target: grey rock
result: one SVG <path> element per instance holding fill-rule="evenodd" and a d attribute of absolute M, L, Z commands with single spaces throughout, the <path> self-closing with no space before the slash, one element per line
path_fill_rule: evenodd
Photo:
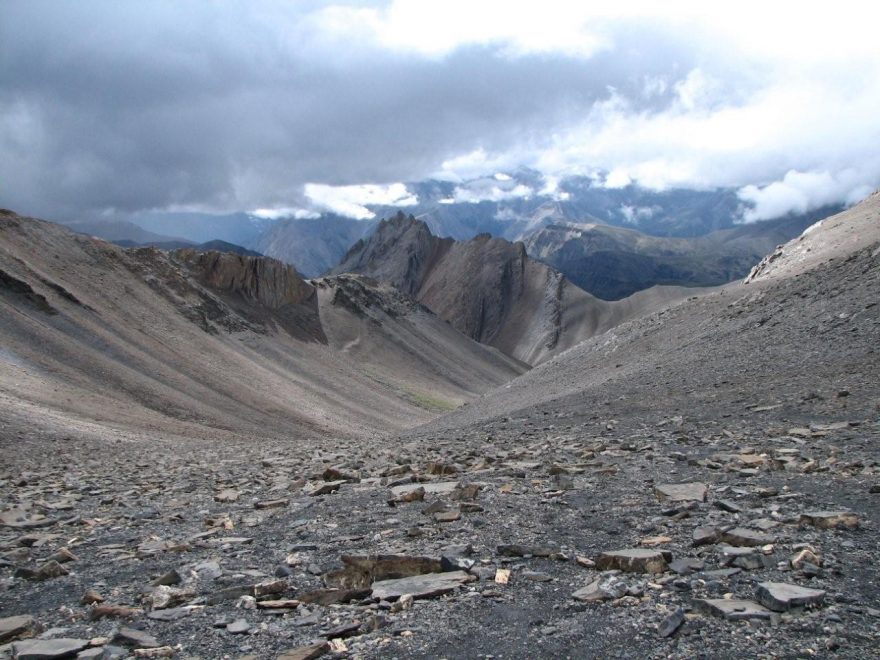
<path fill-rule="evenodd" d="M 177 570 L 172 569 L 152 582 L 152 586 L 170 586 L 179 584 L 183 581 Z"/>
<path fill-rule="evenodd" d="M 655 493 L 659 501 L 664 502 L 688 502 L 692 501 L 701 502 L 706 500 L 708 489 L 705 484 L 698 482 L 674 484 L 662 484 L 655 487 Z"/>
<path fill-rule="evenodd" d="M 442 571 L 451 571 L 460 570 L 469 571 L 475 566 L 475 560 L 466 557 L 458 556 L 444 556 L 441 557 L 441 567 Z"/>
<path fill-rule="evenodd" d="M 113 642 L 126 646 L 138 648 L 155 648 L 162 645 L 151 635 L 144 631 L 128 627 L 122 627 L 113 637 Z"/>
<path fill-rule="evenodd" d="M 245 634 L 249 633 L 251 627 L 249 623 L 244 619 L 239 619 L 227 624 L 226 627 L 227 632 L 234 634 Z"/>
<path fill-rule="evenodd" d="M 724 511 L 732 513 L 740 513 L 743 509 L 736 503 L 731 500 L 722 499 L 716 501 L 715 504 L 716 507 Z"/>
<path fill-rule="evenodd" d="M 517 544 L 503 544 L 497 546 L 496 550 L 498 555 L 512 557 L 522 557 L 527 556 L 544 557 L 548 557 L 557 550 L 549 547 L 539 546 L 532 546 Z"/>
<path fill-rule="evenodd" d="M 854 529 L 858 527 L 860 522 L 857 514 L 849 511 L 813 511 L 801 514 L 800 519 L 800 524 L 809 524 L 818 527 L 828 529 Z"/>
<path fill-rule="evenodd" d="M 797 607 L 802 607 L 819 604 L 823 601 L 826 595 L 825 591 L 787 583 L 773 582 L 765 582 L 759 584 L 756 591 L 756 597 L 759 603 L 771 610 L 778 612 L 784 612 Z"/>
<path fill-rule="evenodd" d="M 523 579 L 538 582 L 548 582 L 552 580 L 552 576 L 546 573 L 533 571 L 523 571 L 521 575 Z"/>
<path fill-rule="evenodd" d="M 318 485 L 307 491 L 307 495 L 312 496 L 317 496 L 330 494 L 336 492 L 342 485 L 348 483 L 344 480 L 326 482 Z"/>
<path fill-rule="evenodd" d="M 225 489 L 215 494 L 214 499 L 216 502 L 223 503 L 233 503 L 237 501 L 241 494 L 237 490 L 231 489 Z"/>
<path fill-rule="evenodd" d="M 314 660 L 320 657 L 329 651 L 330 647 L 326 641 L 314 644 L 293 648 L 285 651 L 278 655 L 276 660 Z"/>
<path fill-rule="evenodd" d="M 696 599 L 694 602 L 697 608 L 705 613 L 730 620 L 755 619 L 763 619 L 770 620 L 771 612 L 760 604 L 750 600 L 720 599 Z"/>
<path fill-rule="evenodd" d="M 452 510 L 438 512 L 434 513 L 432 517 L 437 522 L 446 523 L 451 522 L 455 522 L 461 518 L 461 511 L 458 509 L 450 509 Z"/>
<path fill-rule="evenodd" d="M 692 545 L 695 546 L 709 545 L 717 543 L 720 539 L 720 531 L 716 527 L 708 526 L 700 526 L 694 530 L 692 538 Z"/>
<path fill-rule="evenodd" d="M 206 597 L 206 605 L 216 605 L 223 602 L 237 599 L 245 595 L 253 595 L 254 585 L 240 585 L 226 588 L 215 592 Z"/>
<path fill-rule="evenodd" d="M 629 588 L 627 584 L 616 576 L 612 575 L 596 579 L 586 586 L 576 591 L 572 594 L 572 598 L 585 602 L 597 602 L 607 600 L 614 600 L 622 597 L 627 594 Z"/>
<path fill-rule="evenodd" d="M 50 560 L 43 564 L 33 575 L 31 579 L 35 581 L 43 581 L 64 576 L 69 574 L 69 570 L 55 560 Z"/>
<path fill-rule="evenodd" d="M 642 548 L 603 552 L 596 560 L 597 567 L 601 570 L 620 570 L 628 572 L 645 573 L 661 573 L 666 571 L 668 567 L 664 554 L 660 551 Z"/>
<path fill-rule="evenodd" d="M 13 643 L 14 657 L 18 660 L 51 660 L 70 657 L 90 646 L 87 640 L 68 638 L 58 638 L 49 640 L 29 640 Z"/>
<path fill-rule="evenodd" d="M 766 545 L 773 542 L 773 538 L 758 532 L 740 527 L 722 532 L 721 538 L 722 541 L 732 546 L 743 547 L 756 547 Z"/>
<path fill-rule="evenodd" d="M 33 631 L 36 625 L 34 618 L 28 615 L 20 615 L 18 616 L 0 618 L 0 642 L 6 642 L 27 635 Z"/>
<path fill-rule="evenodd" d="M 460 482 L 456 481 L 449 481 L 447 482 L 439 482 L 413 483 L 396 486 L 391 488 L 391 492 L 394 497 L 398 498 L 409 492 L 420 488 L 424 489 L 424 493 L 430 495 L 448 495 L 460 487 Z"/>
<path fill-rule="evenodd" d="M 254 503 L 254 509 L 260 509 L 283 508 L 288 506 L 289 502 L 288 498 L 281 498 L 279 499 L 258 501 Z"/>
<path fill-rule="evenodd" d="M 361 624 L 359 621 L 355 621 L 339 625 L 324 631 L 320 635 L 328 639 L 346 638 L 351 637 L 359 633 L 361 628 Z"/>
<path fill-rule="evenodd" d="M 683 610 L 679 607 L 665 618 L 658 626 L 658 632 L 659 636 L 664 638 L 669 637 L 677 631 L 685 621 L 685 615 Z"/>
<path fill-rule="evenodd" d="M 415 598 L 429 598 L 451 592 L 460 586 L 474 579 L 471 575 L 463 571 L 448 572 L 418 575 L 404 578 L 378 581 L 372 584 L 372 597 L 384 600 L 394 600 L 406 594 L 410 594 Z"/>
<path fill-rule="evenodd" d="M 681 575 L 686 575 L 703 570 L 705 564 L 704 560 L 688 557 L 677 559 L 669 563 L 669 569 Z"/>

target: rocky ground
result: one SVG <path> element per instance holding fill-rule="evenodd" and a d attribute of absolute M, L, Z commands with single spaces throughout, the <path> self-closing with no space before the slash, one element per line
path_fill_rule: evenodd
<path fill-rule="evenodd" d="M 515 418 L 495 425 L 490 434 L 476 427 L 427 445 L 414 439 L 397 445 L 344 442 L 309 448 L 286 446 L 104 446 L 34 439 L 6 464 L 0 483 L 3 499 L 0 609 L 5 617 L 0 627 L 7 657 L 69 657 L 29 651 L 42 639 L 69 639 L 83 657 L 318 657 L 576 657 L 872 657 L 880 645 L 877 531 L 880 479 L 877 451 L 880 423 L 845 412 L 806 426 L 785 426 L 768 410 L 750 409 L 748 425 L 691 421 L 686 414 L 638 422 L 573 411 L 547 419 Z M 792 595 L 768 582 L 809 589 Z"/>

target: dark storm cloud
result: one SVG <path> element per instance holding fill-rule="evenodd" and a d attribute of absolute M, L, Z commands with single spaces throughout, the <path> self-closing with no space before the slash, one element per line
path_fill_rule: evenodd
<path fill-rule="evenodd" d="M 606 171 L 608 186 L 636 182 L 653 188 L 735 186 L 754 208 L 754 218 L 814 205 L 829 197 L 850 202 L 880 183 L 880 72 L 878 44 L 859 5 L 790 12 L 757 2 L 705 9 L 705 3 L 671 1 L 671 6 L 636 0 L 607 6 L 546 0 L 539 4 L 443 0 L 326 3 L 320 2 L 56 2 L 4 0 L 0 12 L 0 206 L 63 220 L 155 208 L 272 209 L 302 207 L 305 183 L 343 185 L 417 180 L 432 174 L 479 176 L 524 164 L 554 176 Z M 342 202 L 357 204 L 357 191 L 347 191 Z"/>
<path fill-rule="evenodd" d="M 682 77 L 691 66 L 687 55 L 662 35 L 630 32 L 615 50 L 586 59 L 546 54 L 505 57 L 497 46 L 464 47 L 443 58 L 428 58 L 325 38 L 302 16 L 315 5 L 247 4 L 10 2 L 0 7 L 0 144 L 9 156 L 0 166 L 0 203 L 31 213 L 70 219 L 110 209 L 121 211 L 191 205 L 230 210 L 297 203 L 306 181 L 336 184 L 408 180 L 429 174 L 444 160 L 473 149 L 502 150 L 515 143 L 542 142 L 551 131 L 577 120 L 614 88 L 645 110 L 664 106 L 669 94 L 643 95 L 647 76 Z"/>

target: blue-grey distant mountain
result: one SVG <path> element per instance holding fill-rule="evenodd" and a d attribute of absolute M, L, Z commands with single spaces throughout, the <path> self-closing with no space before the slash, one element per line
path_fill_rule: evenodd
<path fill-rule="evenodd" d="M 145 229 L 134 223 L 125 221 L 102 221 L 83 221 L 65 224 L 69 229 L 77 233 L 93 236 L 112 242 L 128 242 L 132 245 L 140 245 L 163 242 L 173 242 L 189 245 L 193 244 L 178 236 L 159 234 Z"/>
<path fill-rule="evenodd" d="M 739 197 L 735 188 L 720 188 L 705 190 L 675 189 L 656 192 L 633 184 L 618 189 L 605 187 L 595 178 L 577 175 L 554 181 L 533 170 L 521 168 L 508 174 L 501 173 L 458 183 L 432 180 L 407 184 L 408 189 L 418 197 L 418 204 L 404 209 L 428 226 L 435 235 L 466 240 L 483 233 L 512 240 L 522 240 L 546 226 L 573 223 L 595 223 L 632 229 L 653 236 L 683 238 L 703 236 L 712 232 L 741 225 L 744 213 L 748 208 Z M 390 217 L 399 209 L 385 206 L 367 206 L 380 217 Z M 824 208 L 802 217 L 805 221 L 839 209 Z M 793 236 L 782 236 L 783 242 Z"/>
<path fill-rule="evenodd" d="M 328 214 L 317 218 L 296 219 L 292 218 L 281 220 L 271 225 L 258 237 L 247 244 L 252 248 L 264 254 L 294 265 L 300 273 L 308 277 L 315 277 L 326 272 L 338 263 L 354 243 L 371 232 L 377 224 L 376 220 L 361 221 L 341 216 Z"/>
<path fill-rule="evenodd" d="M 807 215 L 787 218 L 772 226 L 755 222 L 753 228 L 741 224 L 746 207 L 733 187 L 700 191 L 681 189 L 654 191 L 634 185 L 608 189 L 599 178 L 577 176 L 555 179 L 525 167 L 513 171 L 461 181 L 425 180 L 406 185 L 418 202 L 402 210 L 425 223 L 433 235 L 465 241 L 482 234 L 514 241 L 526 241 L 533 253 L 541 243 L 539 257 L 600 297 L 617 298 L 655 283 L 715 284 L 742 276 L 768 249 L 797 235 L 814 218 L 840 209 L 824 209 Z M 307 277 L 316 277 L 335 266 L 357 240 L 371 235 L 380 219 L 393 217 L 399 209 L 393 206 L 366 205 L 375 218 L 361 221 L 328 212 L 314 218 L 267 219 L 242 212 L 229 214 L 141 212 L 132 215 L 126 229 L 91 233 L 112 240 L 131 240 L 138 244 L 182 241 L 197 244 L 220 239 L 292 264 Z M 675 239 L 701 238 L 723 230 L 735 230 L 731 237 L 691 244 L 617 240 L 630 246 L 612 251 L 580 248 L 568 243 L 564 253 L 557 254 L 550 246 L 558 244 L 558 228 L 533 239 L 544 229 L 572 225 L 603 225 L 635 231 L 647 236 Z M 742 233 L 771 237 L 745 250 Z M 687 253 L 692 250 L 700 252 L 692 260 Z M 737 243 L 731 255 L 730 241 Z"/>
<path fill-rule="evenodd" d="M 117 240 L 112 242 L 122 247 L 155 247 L 164 250 L 190 249 L 196 252 L 210 252 L 231 253 L 243 256 L 259 257 L 264 255 L 258 252 L 225 241 L 219 240 L 208 241 L 204 243 L 194 244 L 188 241 L 162 241 L 138 243 L 130 240 Z"/>
<path fill-rule="evenodd" d="M 216 214 L 185 212 L 166 212 L 151 211 L 132 214 L 129 221 L 151 232 L 177 237 L 198 244 L 214 240 L 222 240 L 233 244 L 247 246 L 273 224 L 274 220 L 258 217 L 244 212 L 225 214 Z"/>
<path fill-rule="evenodd" d="M 778 245 L 798 235 L 817 220 L 833 213 L 836 209 L 829 208 L 812 213 L 722 229 L 695 238 L 675 238 L 651 236 L 635 230 L 594 223 L 563 223 L 546 226 L 525 238 L 528 254 L 554 267 L 580 287 L 598 297 L 608 300 L 619 299 L 655 285 L 713 286 L 744 278 L 753 266 Z"/>

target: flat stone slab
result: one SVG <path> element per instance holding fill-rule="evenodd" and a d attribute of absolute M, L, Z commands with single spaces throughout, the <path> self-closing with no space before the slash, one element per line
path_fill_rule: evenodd
<path fill-rule="evenodd" d="M 372 584 L 372 597 L 384 600 L 395 600 L 406 594 L 410 594 L 414 599 L 435 597 L 451 592 L 460 586 L 475 579 L 472 575 L 463 571 L 453 571 L 449 572 L 425 574 L 402 578 L 377 581 Z"/>
<path fill-rule="evenodd" d="M 281 599 L 279 600 L 274 600 L 258 601 L 256 604 L 258 609 L 294 609 L 300 605 L 300 601 L 296 599 Z"/>
<path fill-rule="evenodd" d="M 214 501 L 221 503 L 232 503 L 236 502 L 240 498 L 240 494 L 237 490 L 231 489 L 224 489 L 214 495 Z"/>
<path fill-rule="evenodd" d="M 803 587 L 794 584 L 775 582 L 765 582 L 759 584 L 756 593 L 758 602 L 769 609 L 778 612 L 784 612 L 794 608 L 820 604 L 825 599 L 826 591 Z"/>
<path fill-rule="evenodd" d="M 669 568 L 673 571 L 681 575 L 688 575 L 695 572 L 702 571 L 705 567 L 705 562 L 701 559 L 688 557 L 684 557 L 675 560 L 669 563 Z"/>
<path fill-rule="evenodd" d="M 35 625 L 35 621 L 33 617 L 28 615 L 21 615 L 12 617 L 0 618 L 0 643 L 11 640 L 26 634 L 32 630 Z"/>
<path fill-rule="evenodd" d="M 513 557 L 523 557 L 527 556 L 544 557 L 548 557 L 559 550 L 549 546 L 533 546 L 522 544 L 501 544 L 496 547 L 497 553 L 502 556 Z"/>
<path fill-rule="evenodd" d="M 307 491 L 307 495 L 312 496 L 317 496 L 330 494 L 338 491 L 340 487 L 348 482 L 345 480 L 339 480 L 335 481 L 331 481 L 316 485 Z"/>
<path fill-rule="evenodd" d="M 158 648 L 160 644 L 155 637 L 144 631 L 135 628 L 123 627 L 113 636 L 113 642 L 122 645 L 137 648 Z"/>
<path fill-rule="evenodd" d="M 36 513 L 32 513 L 23 509 L 13 509 L 0 512 L 0 526 L 5 526 L 20 529 L 34 529 L 52 525 L 55 521 L 41 514 Z"/>
<path fill-rule="evenodd" d="M 254 509 L 261 509 L 282 508 L 287 507 L 289 503 L 289 499 L 285 498 L 278 499 L 258 501 L 254 503 Z"/>
<path fill-rule="evenodd" d="M 698 482 L 691 483 L 675 484 L 662 484 L 655 487 L 655 493 L 659 501 L 664 502 L 676 502 L 705 501 L 709 490 L 705 484 Z"/>
<path fill-rule="evenodd" d="M 394 497 L 398 497 L 423 487 L 425 495 L 430 494 L 437 495 L 450 494 L 460 486 L 460 481 L 447 481 L 445 482 L 433 482 L 404 484 L 392 487 L 391 492 Z"/>
<path fill-rule="evenodd" d="M 51 660 L 70 657 L 87 648 L 90 644 L 87 640 L 68 638 L 60 638 L 48 640 L 30 640 L 13 643 L 13 656 L 19 660 Z"/>
<path fill-rule="evenodd" d="M 813 511 L 801 514 L 799 522 L 803 524 L 810 524 L 820 528 L 831 529 L 856 529 L 859 525 L 859 518 L 857 514 L 849 511 Z"/>
<path fill-rule="evenodd" d="M 770 619 L 772 612 L 758 603 L 750 600 L 718 599 L 696 599 L 694 602 L 698 609 L 708 614 L 730 620 L 755 619 Z"/>
<path fill-rule="evenodd" d="M 243 619 L 238 619 L 226 625 L 226 630 L 231 634 L 246 634 L 250 631 L 251 627 L 247 620 Z"/>
<path fill-rule="evenodd" d="M 695 529 L 693 533 L 692 545 L 695 546 L 709 545 L 717 543 L 720 539 L 720 530 L 712 526 L 700 526 Z"/>
<path fill-rule="evenodd" d="M 774 539 L 769 536 L 759 532 L 745 528 L 739 527 L 722 532 L 721 537 L 722 541 L 732 546 L 741 547 L 757 547 L 773 543 Z"/>
<path fill-rule="evenodd" d="M 276 660 L 314 660 L 322 656 L 330 650 L 330 646 L 328 642 L 323 641 L 315 644 L 293 648 L 285 651 L 278 655 Z"/>
<path fill-rule="evenodd" d="M 601 570 L 619 570 L 638 573 L 664 573 L 668 568 L 666 560 L 662 552 L 645 548 L 638 548 L 604 552 L 596 559 L 597 567 Z"/>

